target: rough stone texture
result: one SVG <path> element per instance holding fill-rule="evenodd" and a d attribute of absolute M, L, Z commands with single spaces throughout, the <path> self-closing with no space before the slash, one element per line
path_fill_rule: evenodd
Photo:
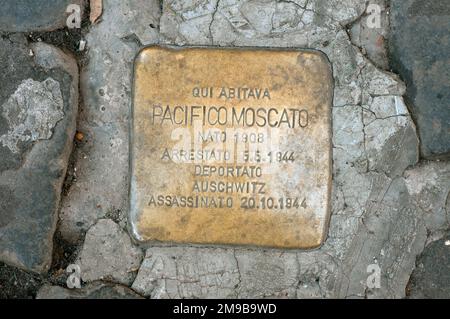
<path fill-rule="evenodd" d="M 372 8 L 375 10 L 368 6 L 364 15 L 363 15 L 349 26 L 349 34 L 353 44 L 361 48 L 362 53 L 366 55 L 376 66 L 387 70 L 389 66 L 386 47 L 386 40 L 389 30 L 389 18 L 388 11 L 385 0 L 372 0 L 367 4 L 379 6 Z M 379 22 L 380 26 L 374 25 Z"/>
<path fill-rule="evenodd" d="M 5 262 L 31 271 L 44 272 L 50 267 L 52 251 L 52 241 L 57 219 L 57 213 L 62 185 L 65 175 L 68 159 L 71 151 L 78 105 L 78 69 L 74 59 L 52 46 L 42 43 L 28 45 L 24 37 L 17 35 L 0 38 L 0 81 L 3 85 L 0 94 L 0 259 Z"/>
<path fill-rule="evenodd" d="M 296 293 L 297 276 L 299 271 L 296 255 L 289 252 L 283 253 L 273 256 L 273 254 L 264 252 L 258 253 L 248 250 L 238 250 L 234 252 L 237 264 L 237 270 L 239 277 L 238 287 L 235 289 L 240 298 L 262 298 L 266 297 L 277 298 L 294 297 Z"/>
<path fill-rule="evenodd" d="M 391 5 L 391 33 L 389 43 L 391 58 L 391 63 L 394 70 L 400 74 L 407 84 L 406 96 L 413 116 L 416 121 L 421 142 L 421 153 L 425 158 L 445 157 L 450 158 L 450 108 L 449 104 L 450 96 L 450 2 L 446 1 L 420 0 L 392 0 Z"/>
<path fill-rule="evenodd" d="M 424 219 L 427 229 L 433 232 L 437 237 L 429 236 L 429 240 L 433 241 L 442 236 L 450 227 L 450 162 L 424 162 L 414 168 L 405 171 L 404 176 L 408 192 L 413 199 L 416 206 L 420 208 L 424 213 Z"/>
<path fill-rule="evenodd" d="M 132 288 L 145 296 L 152 298 L 298 298 L 325 297 L 326 293 L 322 289 L 320 279 L 325 280 L 335 268 L 330 258 L 324 257 L 319 261 L 317 253 L 310 253 L 304 256 L 291 251 L 273 251 L 240 249 L 181 247 L 154 247 L 148 249 L 144 260 Z"/>
<path fill-rule="evenodd" d="M 80 289 L 68 289 L 58 286 L 44 285 L 37 293 L 36 299 L 141 299 L 143 298 L 129 288 L 119 285 L 110 284 L 98 282 L 95 282 L 87 285 Z"/>
<path fill-rule="evenodd" d="M 313 254 L 304 259 L 301 267 L 298 261 L 298 255 L 294 252 L 282 252 L 274 253 L 270 251 L 238 249 L 179 247 L 156 247 L 148 249 L 140 270 L 133 284 L 132 288 L 145 296 L 153 298 L 287 298 L 295 298 L 299 292 L 303 297 L 316 296 L 315 292 L 322 293 L 319 283 L 313 274 L 314 269 L 319 266 Z M 330 272 L 322 268 L 320 276 L 326 277 Z"/>
<path fill-rule="evenodd" d="M 431 298 L 435 299 L 439 298 L 446 299 L 450 298 L 450 234 L 449 233 L 441 239 L 434 241 L 427 246 L 417 261 L 417 266 L 412 275 L 409 287 L 409 298 Z"/>
<path fill-rule="evenodd" d="M 106 280 L 121 283 L 127 285 L 131 284 L 134 278 L 134 274 L 138 269 L 143 257 L 142 251 L 132 245 L 130 238 L 116 223 L 108 219 L 101 219 L 93 226 L 89 230 L 86 235 L 84 244 L 79 256 L 77 262 L 81 270 L 81 279 L 85 282 L 90 282 L 98 280 Z"/>
<path fill-rule="evenodd" d="M 11 32 L 49 31 L 65 27 L 66 26 L 66 22 L 71 12 L 67 13 L 67 7 L 71 4 L 75 4 L 80 6 L 80 14 L 83 15 L 84 5 L 84 0 L 4 0 L 0 0 L 0 6 L 2 9 L 0 12 L 0 31 Z"/>
<path fill-rule="evenodd" d="M 92 27 L 86 38 L 87 42 L 89 63 L 81 72 L 81 93 L 83 97 L 84 105 L 79 116 L 78 130 L 82 132 L 85 137 L 76 153 L 77 182 L 73 184 L 67 196 L 63 198 L 60 216 L 61 232 L 66 240 L 74 242 L 81 238 L 81 234 L 91 227 L 99 218 L 113 216 L 123 227 L 126 223 L 126 218 L 128 195 L 128 134 L 129 128 L 128 124 L 131 99 L 131 84 L 134 58 L 142 45 L 154 43 L 158 37 L 157 31 L 159 20 L 159 0 L 104 0 L 101 21 Z"/>
<path fill-rule="evenodd" d="M 232 250 L 227 250 L 218 248 L 212 249 L 206 251 L 198 248 L 185 248 L 176 247 L 172 248 L 154 248 L 147 250 L 146 257 L 143 262 L 137 277 L 132 286 L 133 289 L 147 297 L 156 298 L 225 298 L 235 296 L 234 290 L 239 281 L 239 276 L 237 268 L 237 261 Z"/>
<path fill-rule="evenodd" d="M 378 69 L 351 41 L 346 29 L 362 16 L 366 8 L 366 1 L 353 0 L 324 2 L 320 1 L 251 1 L 217 0 L 164 1 L 160 29 L 162 43 L 184 45 L 299 47 L 319 49 L 326 53 L 333 66 L 335 82 L 333 117 L 333 205 L 328 239 L 320 249 L 305 252 L 230 248 L 216 249 L 204 247 L 150 247 L 132 288 L 150 297 L 199 297 L 218 296 L 241 297 L 287 297 L 309 298 L 313 297 L 400 298 L 405 296 L 405 288 L 415 265 L 416 256 L 420 254 L 428 240 L 450 226 L 442 217 L 444 202 L 433 201 L 436 205 L 426 211 L 420 206 L 421 196 L 408 187 L 416 168 L 408 169 L 418 163 L 419 155 L 419 142 L 414 124 L 402 98 L 406 86 L 393 74 Z M 444 185 L 449 183 L 447 166 L 435 175 L 429 174 L 423 177 L 428 185 L 438 185 L 423 189 L 429 191 L 426 198 L 445 198 L 449 195 Z M 368 288 L 367 281 L 369 276 L 368 265 L 379 265 L 381 273 L 381 288 Z M 222 274 L 227 274 L 227 280 L 221 282 Z M 222 260 L 220 268 L 216 260 Z M 424 162 L 423 167 L 432 165 Z"/>
<path fill-rule="evenodd" d="M 93 227 L 100 218 L 112 217 L 124 228 L 128 195 L 128 123 L 131 98 L 131 76 L 133 59 L 140 46 L 158 41 L 159 30 L 161 43 L 185 45 L 250 46 L 315 48 L 325 52 L 332 63 L 335 82 L 333 117 L 333 192 L 332 216 L 327 240 L 321 248 L 313 251 L 290 251 L 235 248 L 187 247 L 149 247 L 132 287 L 141 294 L 155 298 L 182 297 L 285 297 L 289 298 L 360 297 L 404 297 L 406 287 L 419 255 L 427 243 L 441 236 L 449 227 L 448 163 L 422 163 L 416 167 L 420 153 L 416 129 L 403 100 L 405 85 L 393 74 L 378 69 L 370 60 L 379 65 L 364 41 L 357 42 L 355 32 L 365 38 L 365 31 L 347 31 L 364 21 L 365 0 L 320 1 L 316 0 L 277 1 L 273 0 L 220 0 L 164 1 L 160 24 L 158 1 L 104 0 L 104 13 L 100 22 L 92 27 L 87 37 L 90 63 L 83 71 L 81 88 L 85 104 L 80 116 L 79 127 L 85 138 L 76 154 L 77 180 L 63 200 L 61 215 L 61 230 L 65 239 L 74 242 L 90 229 L 79 261 L 88 265 L 84 280 L 108 279 L 129 284 L 140 260 L 127 235 L 114 223 L 102 220 Z M 369 289 L 367 285 L 367 267 L 372 264 L 380 265 L 381 287 Z M 1 95 L 2 105 L 15 91 L 24 78 L 5 82 L 15 83 L 5 96 Z M 12 219 L 6 212 L 1 223 Z M 11 158 L 8 165 L 14 165 L 19 159 Z M 119 265 L 116 272 L 111 265 Z M 41 82 L 47 78 L 32 79 Z"/>
<path fill-rule="evenodd" d="M 52 135 L 52 130 L 59 121 L 64 117 L 63 108 L 63 100 L 59 83 L 50 77 L 41 82 L 35 81 L 31 79 L 26 79 L 19 85 L 17 89 L 2 106 L 3 116 L 9 124 L 10 129 L 5 134 L 0 137 L 0 142 L 12 152 L 16 154 L 20 152 L 19 143 L 33 142 L 37 140 L 41 140 L 50 139 Z"/>

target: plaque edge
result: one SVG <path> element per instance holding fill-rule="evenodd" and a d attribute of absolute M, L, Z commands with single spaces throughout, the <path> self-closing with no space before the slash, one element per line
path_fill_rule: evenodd
<path fill-rule="evenodd" d="M 286 250 L 303 252 L 319 250 L 325 243 L 328 238 L 329 226 L 332 213 L 331 207 L 333 164 L 333 113 L 335 82 L 334 79 L 333 66 L 327 54 L 321 50 L 309 48 L 289 47 L 275 47 L 253 46 L 232 47 L 230 46 L 219 47 L 204 45 L 181 46 L 170 44 L 150 44 L 142 47 L 138 50 L 133 60 L 132 77 L 131 97 L 129 125 L 129 155 L 128 200 L 127 207 L 129 211 L 127 215 L 128 219 L 127 227 L 132 241 L 145 249 L 153 247 L 171 247 L 175 246 L 184 247 L 213 248 L 221 248 L 226 249 L 234 248 L 257 249 L 265 249 L 285 251 Z M 134 112 L 136 73 L 139 60 L 144 53 L 152 49 L 161 49 L 171 51 L 179 51 L 195 49 L 241 51 L 248 51 L 255 50 L 264 51 L 305 52 L 318 56 L 328 69 L 327 75 L 330 92 L 328 107 L 328 117 L 329 161 L 329 166 L 327 190 L 328 198 L 326 206 L 322 232 L 317 245 L 306 246 L 302 247 L 289 247 L 247 244 L 215 243 L 196 243 L 169 241 L 149 240 L 144 239 L 139 233 L 137 225 L 137 212 L 135 206 L 132 202 L 132 184 L 134 180 L 133 170 L 134 120 Z"/>

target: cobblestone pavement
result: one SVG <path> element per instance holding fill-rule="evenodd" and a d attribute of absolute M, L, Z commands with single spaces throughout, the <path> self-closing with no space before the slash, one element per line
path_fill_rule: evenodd
<path fill-rule="evenodd" d="M 103 0 L 102 15 L 96 19 L 89 19 L 89 0 L 15 1 L 0 0 L 0 200 L 0 298 L 47 298 L 362 298 L 449 297 L 450 147 L 450 73 L 450 5 L 445 1 L 322 0 Z M 137 245 L 128 230 L 129 148 L 129 128 L 134 58 L 141 48 L 153 44 L 184 46 L 306 48 L 324 51 L 332 65 L 334 79 L 332 212 L 327 239 L 322 247 L 312 251 L 181 245 Z M 79 278 L 81 289 L 68 289 L 67 283 L 78 285 Z M 66 23 L 75 24 L 79 13 L 79 27 L 69 28 Z"/>

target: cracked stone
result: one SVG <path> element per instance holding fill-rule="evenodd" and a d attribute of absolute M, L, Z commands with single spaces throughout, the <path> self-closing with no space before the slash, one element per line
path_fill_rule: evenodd
<path fill-rule="evenodd" d="M 416 122 L 421 142 L 421 153 L 426 158 L 450 158 L 450 108 L 448 102 L 450 98 L 450 38 L 450 5 L 449 1 L 396 0 L 391 2 L 391 32 L 389 42 L 391 61 L 391 67 L 402 76 L 407 85 L 406 96 L 412 115 Z"/>
<path fill-rule="evenodd" d="M 378 187 L 372 191 L 368 202 L 373 204 L 366 208 L 367 212 L 360 220 L 357 225 L 357 230 L 343 262 L 340 266 L 344 275 L 339 277 L 337 288 L 338 297 L 383 298 L 402 298 L 405 294 L 405 288 L 410 274 L 414 268 L 415 257 L 422 251 L 426 236 L 426 229 L 421 219 L 420 212 L 411 202 L 404 181 L 400 178 L 391 179 L 382 175 L 374 177 L 374 182 Z M 380 269 L 381 276 L 380 281 L 380 288 L 371 288 L 367 285 L 369 265 L 377 265 Z"/>
<path fill-rule="evenodd" d="M 61 190 L 72 145 L 78 106 L 78 69 L 75 60 L 58 49 L 43 42 L 28 44 L 23 36 L 17 35 L 0 38 L 0 81 L 2 85 L 0 92 L 0 236 L 0 260 L 23 269 L 39 272 L 46 272 L 51 264 L 53 234 L 55 230 Z M 29 55 L 30 49 L 34 52 L 33 56 Z"/>
<path fill-rule="evenodd" d="M 413 165 L 418 161 L 419 155 L 418 149 L 419 141 L 415 133 L 415 128 L 407 109 L 401 97 L 397 96 L 380 96 L 374 98 L 368 108 L 363 108 L 364 143 L 368 164 L 368 170 L 384 171 L 388 175 L 401 173 L 408 165 Z M 391 156 L 391 161 L 387 160 L 388 156 Z M 385 160 L 380 160 L 380 155 Z M 396 171 L 392 172 L 393 168 Z"/>
<path fill-rule="evenodd" d="M 63 197 L 60 218 L 60 229 L 63 237 L 70 242 L 75 242 L 100 218 L 107 217 L 112 214 L 116 214 L 121 226 L 125 226 L 128 196 L 128 130 L 128 120 L 130 115 L 132 68 L 134 58 L 142 45 L 154 44 L 158 39 L 157 29 L 160 14 L 159 1 L 137 0 L 112 0 L 103 2 L 103 13 L 100 21 L 92 26 L 86 37 L 89 63 L 81 72 L 81 92 L 84 104 L 79 117 L 78 130 L 84 133 L 85 138 L 77 150 L 75 157 L 77 168 L 77 181 L 71 187 L 67 196 Z"/>
<path fill-rule="evenodd" d="M 369 4 L 373 7 L 368 7 L 364 14 L 350 25 L 349 32 L 352 42 L 361 49 L 366 56 L 378 67 L 382 69 L 388 69 L 389 65 L 386 47 L 387 47 L 387 43 L 386 39 L 389 32 L 389 17 L 386 4 L 386 0 L 372 0 Z"/>
<path fill-rule="evenodd" d="M 301 253 L 266 250 L 260 250 L 225 248 L 175 247 L 154 247 L 148 249 L 144 260 L 132 287 L 136 291 L 145 296 L 152 298 L 292 298 L 304 296 L 323 297 L 331 295 L 331 288 L 326 285 L 336 268 L 334 262 L 329 257 L 318 252 L 313 252 L 305 254 Z"/>
<path fill-rule="evenodd" d="M 127 285 L 131 284 L 142 260 L 143 254 L 141 250 L 133 245 L 130 238 L 127 233 L 123 230 L 114 221 L 107 219 L 101 219 L 93 226 L 89 230 L 86 235 L 84 244 L 76 263 L 80 266 L 81 272 L 81 279 L 85 282 L 92 282 L 98 280 L 107 280 Z"/>
<path fill-rule="evenodd" d="M 68 5 L 78 5 L 80 9 L 80 17 L 82 17 L 84 9 L 84 0 L 17 0 L 13 1 L 7 0 L 0 0 L 0 6 L 2 9 L 0 12 L 0 31 L 9 32 L 52 31 L 66 26 L 66 22 L 69 16 L 73 11 L 68 9 Z"/>
<path fill-rule="evenodd" d="M 393 298 L 401 298 L 405 296 L 405 289 L 411 273 L 415 267 L 415 259 L 421 253 L 431 234 L 443 232 L 450 227 L 446 203 L 450 189 L 449 163 L 430 162 L 421 164 L 407 169 L 402 176 L 390 177 L 386 175 L 374 174 L 374 185 L 378 185 L 372 192 L 368 201 L 371 205 L 367 207 L 368 211 L 358 223 L 358 230 L 351 246 L 348 250 L 348 256 L 341 267 L 346 275 L 342 277 L 338 286 L 341 291 L 339 296 L 354 296 L 372 298 L 388 297 Z M 378 264 L 381 270 L 381 289 L 367 289 L 366 285 L 367 273 L 367 267 L 371 264 Z M 388 158 L 390 153 L 385 153 Z"/>
<path fill-rule="evenodd" d="M 217 248 L 207 249 L 174 247 L 170 248 L 154 247 L 147 250 L 145 258 L 140 268 L 140 270 L 131 288 L 147 297 L 168 299 L 169 298 L 227 298 L 235 296 L 234 288 L 239 284 L 239 275 L 237 266 L 237 262 L 232 250 Z"/>
<path fill-rule="evenodd" d="M 237 250 L 235 254 L 241 276 L 238 292 L 240 298 L 260 298 L 267 297 L 284 298 L 295 297 L 296 293 L 297 276 L 299 271 L 298 267 L 297 256 L 295 253 L 285 252 L 275 255 L 271 253 L 254 253 L 243 250 Z"/>
<path fill-rule="evenodd" d="M 333 205 L 328 239 L 318 251 L 297 253 L 297 264 L 292 263 L 293 258 L 288 256 L 281 260 L 276 257 L 283 254 L 272 250 L 264 254 L 248 250 L 236 250 L 234 255 L 242 260 L 232 265 L 231 252 L 223 251 L 223 260 L 230 260 L 229 272 L 239 266 L 239 284 L 230 295 L 257 297 L 269 296 L 304 297 L 404 297 L 406 284 L 413 269 L 416 256 L 421 253 L 427 239 L 427 228 L 422 209 L 416 205 L 415 195 L 410 195 L 402 172 L 418 163 L 418 140 L 415 126 L 402 98 L 406 88 L 397 75 L 378 69 L 353 43 L 345 27 L 365 18 L 366 1 L 351 0 L 328 3 L 317 1 L 264 1 L 264 9 L 261 2 L 228 0 L 195 1 L 185 2 L 174 0 L 164 2 L 160 28 L 162 44 L 197 45 L 283 47 L 306 47 L 323 51 L 332 63 L 335 83 L 333 118 Z M 134 285 L 143 287 L 146 294 L 160 296 L 159 291 L 169 291 L 169 295 L 180 295 L 177 289 L 185 284 L 175 273 L 166 278 L 164 270 L 189 266 L 188 248 L 161 248 L 155 248 L 161 261 L 157 264 L 150 250 Z M 367 267 L 375 263 L 381 267 L 381 289 L 367 289 Z M 168 265 L 169 256 L 177 258 L 178 254 L 184 256 Z M 213 249 L 201 248 L 202 254 L 207 254 Z M 151 276 L 143 275 L 156 266 Z M 279 282 L 274 277 L 284 278 Z M 217 290 L 221 284 L 215 284 Z"/>
<path fill-rule="evenodd" d="M 355 0 L 347 0 L 348 3 L 342 4 L 338 1 L 332 6 L 323 4 L 319 1 L 298 1 L 297 6 L 295 1 L 279 1 L 271 0 L 257 1 L 213 0 L 189 1 L 189 5 L 183 5 L 184 1 L 174 0 L 163 2 L 163 14 L 161 18 L 161 40 L 165 43 L 200 45 L 214 44 L 221 46 L 234 45 L 259 46 L 261 42 L 266 46 L 280 46 L 279 42 L 285 44 L 281 46 L 300 47 L 313 41 L 326 41 L 325 33 L 334 30 L 361 15 L 365 8 L 365 1 Z"/>
<path fill-rule="evenodd" d="M 450 203 L 449 199 L 450 193 L 450 162 L 426 162 L 409 169 L 404 172 L 404 176 L 407 188 L 410 195 L 414 199 L 415 205 L 421 209 L 425 214 L 424 216 L 428 231 L 432 232 L 445 231 L 450 228 L 450 209 L 446 206 Z"/>
<path fill-rule="evenodd" d="M 37 293 L 36 299 L 142 299 L 142 297 L 129 288 L 124 286 L 98 282 L 94 282 L 80 289 L 68 289 L 58 286 L 44 285 Z"/>
<path fill-rule="evenodd" d="M 430 241 L 442 235 L 448 227 L 449 195 L 448 164 L 422 162 L 418 165 L 419 141 L 413 121 L 403 98 L 406 87 L 399 77 L 383 70 L 362 40 L 356 43 L 354 31 L 365 37 L 368 30 L 345 30 L 365 22 L 366 0 L 347 0 L 326 2 L 315 0 L 276 1 L 228 0 L 163 1 L 162 16 L 157 1 L 111 1 L 104 1 L 105 11 L 100 22 L 87 35 L 90 63 L 83 71 L 81 88 L 85 103 L 79 122 L 85 138 L 76 154 L 78 179 L 62 202 L 61 229 L 65 238 L 74 241 L 82 237 L 83 232 L 89 230 L 84 246 L 89 266 L 84 278 L 89 281 L 101 278 L 129 284 L 140 294 L 154 298 L 234 298 L 238 297 L 315 298 L 333 297 L 348 298 L 402 298 L 411 275 L 416 266 L 416 259 Z M 332 63 L 335 86 L 333 109 L 333 169 L 332 212 L 327 241 L 318 250 L 298 252 L 291 251 L 201 247 L 153 247 L 148 249 L 134 281 L 134 273 L 140 262 L 128 237 L 122 230 L 125 226 L 128 194 L 128 127 L 132 65 L 134 57 L 141 45 L 158 42 L 162 44 L 307 48 L 322 50 Z M 381 288 L 373 289 L 367 285 L 369 265 L 380 266 Z M 108 246 L 115 241 L 106 238 L 127 238 L 118 253 Z M 11 219 L 9 206 L 16 204 L 11 199 L 6 205 L 4 219 L 0 221 L 0 227 Z M 120 223 L 99 221 L 104 235 L 99 234 L 95 223 L 107 215 Z M 112 267 L 117 261 L 120 265 L 117 277 L 111 277 Z M 135 256 L 132 263 L 126 262 L 129 252 Z M 8 99 L 20 83 L 11 91 L 2 99 Z M 100 268 L 95 262 L 102 255 Z"/>

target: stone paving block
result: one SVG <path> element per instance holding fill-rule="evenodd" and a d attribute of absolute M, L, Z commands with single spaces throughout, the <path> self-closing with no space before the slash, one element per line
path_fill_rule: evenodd
<path fill-rule="evenodd" d="M 450 37 L 450 1 L 416 0 L 393 0 L 391 4 L 391 31 L 389 43 L 391 59 L 391 65 L 396 73 L 397 71 L 407 84 L 406 98 L 413 117 L 416 122 L 421 142 L 421 153 L 426 158 L 449 158 L 450 154 Z"/>
<path fill-rule="evenodd" d="M 77 174 L 77 182 L 71 186 L 68 196 L 63 198 L 60 216 L 62 236 L 68 241 L 76 242 L 97 220 L 117 211 L 122 226 L 126 224 L 129 179 L 128 154 L 129 132 L 128 121 L 130 116 L 132 71 L 134 59 L 141 46 L 158 42 L 158 30 L 160 11 L 159 0 L 104 0 L 102 17 L 97 24 L 93 25 L 86 37 L 88 50 L 87 57 L 90 62 L 81 70 L 80 87 L 84 105 L 79 117 L 79 131 L 83 132 L 85 139 L 80 145 L 76 156 Z"/>
<path fill-rule="evenodd" d="M 90 282 L 103 278 L 130 285 L 141 294 L 153 298 L 183 297 L 370 298 L 403 298 L 408 281 L 412 298 L 420 287 L 419 295 L 444 296 L 445 245 L 434 248 L 433 241 L 442 238 L 449 226 L 449 171 L 447 163 L 419 162 L 419 141 L 412 118 L 416 121 L 422 144 L 422 155 L 433 157 L 446 156 L 447 112 L 442 107 L 448 99 L 448 90 L 441 91 L 448 83 L 447 69 L 448 19 L 447 3 L 442 1 L 392 1 L 394 34 L 406 31 L 409 37 L 401 35 L 399 39 L 401 74 L 408 86 L 404 103 L 405 85 L 396 75 L 379 69 L 383 62 L 374 58 L 379 52 L 363 52 L 374 35 L 360 29 L 365 20 L 366 0 L 305 1 L 245 0 L 168 0 L 162 2 L 162 19 L 159 1 L 129 0 L 104 0 L 104 14 L 87 34 L 89 63 L 83 70 L 81 87 L 84 103 L 79 122 L 85 138 L 76 153 L 77 179 L 62 202 L 61 230 L 63 237 L 71 242 L 81 241 L 88 230 L 82 255 L 88 267 L 83 279 Z M 309 48 L 324 51 L 332 65 L 335 84 L 333 110 L 333 171 L 332 212 L 328 236 L 323 246 L 313 251 L 262 250 L 222 247 L 165 246 L 148 248 L 143 263 L 125 231 L 128 193 L 128 122 L 130 114 L 132 62 L 141 46 L 157 42 L 172 45 L 195 45 Z M 71 139 L 61 136 L 60 127 L 69 129 L 66 120 L 69 110 L 60 107 L 61 99 L 66 107 L 69 81 L 61 81 L 65 73 L 52 65 L 53 58 L 42 59 L 44 47 L 34 50 L 34 57 L 30 56 L 28 44 L 16 34 L 1 38 L 0 55 L 9 57 L 1 64 L 0 117 L 0 198 L 8 198 L 0 202 L 0 258 L 11 264 L 39 271 L 47 268 L 59 191 L 60 184 L 67 162 L 61 144 L 69 148 Z M 35 129 L 28 131 L 18 124 L 12 132 L 3 111 L 10 120 L 16 115 L 14 97 L 33 96 L 33 92 L 42 92 L 38 100 L 46 100 L 45 120 L 16 116 Z M 94 293 L 47 286 L 37 296 L 109 297 L 110 288 L 93 289 Z M 380 288 L 368 288 L 368 265 L 380 267 Z M 41 155 L 37 155 L 41 145 L 55 142 Z M 31 167 L 28 163 L 37 156 L 45 161 Z M 420 100 L 434 107 L 419 110 Z M 98 220 L 112 215 L 117 222 Z M 399 11 L 400 19 L 395 12 L 402 5 L 410 9 Z M 55 162 L 60 163 L 59 169 L 49 169 Z M 15 176 L 27 168 L 27 175 Z M 135 279 L 133 273 L 141 266 Z M 41 66 L 33 68 L 33 61 Z"/>
<path fill-rule="evenodd" d="M 446 299 L 450 298 L 450 235 L 448 232 L 444 237 L 431 243 L 427 246 L 419 257 L 416 263 L 416 268 L 412 274 L 408 288 L 409 298 L 417 298 Z"/>
<path fill-rule="evenodd" d="M 133 246 L 130 238 L 114 221 L 107 219 L 101 219 L 91 228 L 86 235 L 84 244 L 77 261 L 81 270 L 81 279 L 86 282 L 90 282 L 98 280 L 106 280 L 127 285 L 131 284 L 134 277 L 134 274 L 139 268 L 143 255 L 142 251 L 138 248 Z"/>
<path fill-rule="evenodd" d="M 61 189 L 64 179 L 73 139 L 78 105 L 78 68 L 74 59 L 53 46 L 42 43 L 28 45 L 24 37 L 19 35 L 0 39 L 0 81 L 3 85 L 0 94 L 0 260 L 31 271 L 44 272 L 49 268 L 51 262 L 53 234 L 56 226 Z"/>

